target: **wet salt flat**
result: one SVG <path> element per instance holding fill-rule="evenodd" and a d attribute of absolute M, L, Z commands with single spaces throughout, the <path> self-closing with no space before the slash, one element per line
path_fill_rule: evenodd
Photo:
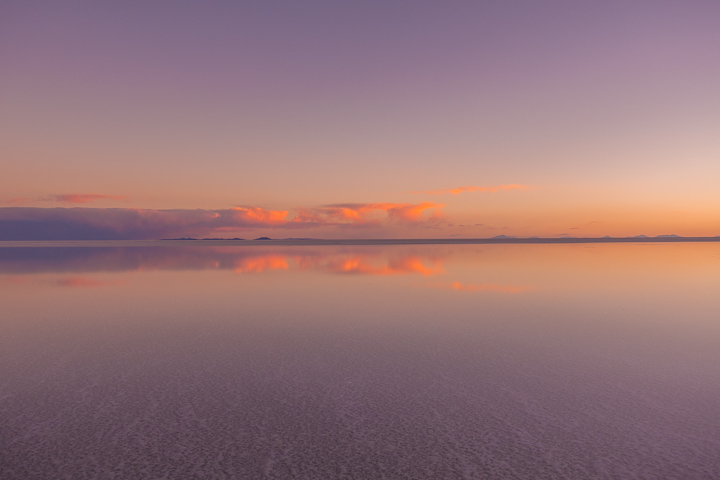
<path fill-rule="evenodd" d="M 249 246 L 0 248 L 0 479 L 161 479 L 187 478 L 348 479 L 501 478 L 718 479 L 720 471 L 720 244 L 521 245 Z"/>

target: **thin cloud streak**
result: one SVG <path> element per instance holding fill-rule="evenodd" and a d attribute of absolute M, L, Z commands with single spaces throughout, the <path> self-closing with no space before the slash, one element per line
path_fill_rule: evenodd
<path fill-rule="evenodd" d="M 23 197 L 14 197 L 16 198 L 12 198 L 7 201 L 8 204 L 16 205 L 20 205 L 28 203 L 33 201 L 37 201 L 38 199 L 37 198 Z"/>
<path fill-rule="evenodd" d="M 89 203 L 101 200 L 118 200 L 123 201 L 128 198 L 125 196 L 119 196 L 99 194 L 65 194 L 61 195 L 54 195 L 50 197 L 50 201 L 78 204 L 82 204 Z"/>
<path fill-rule="evenodd" d="M 14 205 L 21 205 L 34 202 L 51 202 L 77 204 L 81 204 L 90 203 L 102 200 L 112 200 L 123 201 L 127 200 L 127 196 L 117 195 L 110 195 L 91 193 L 89 194 L 66 194 L 52 195 L 44 197 L 19 197 L 11 198 L 7 203 Z"/>
<path fill-rule="evenodd" d="M 442 195 L 452 194 L 450 195 L 458 195 L 467 192 L 476 192 L 493 193 L 501 191 L 518 190 L 527 190 L 533 187 L 517 184 L 505 184 L 507 185 L 485 186 L 487 187 L 479 186 L 464 186 L 446 189 L 425 191 L 414 191 L 410 193 L 417 194 Z"/>

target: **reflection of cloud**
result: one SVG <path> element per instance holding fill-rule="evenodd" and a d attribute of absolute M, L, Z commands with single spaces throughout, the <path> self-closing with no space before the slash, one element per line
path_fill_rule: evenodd
<path fill-rule="evenodd" d="M 235 273 L 260 273 L 266 270 L 276 270 L 281 269 L 286 270 L 289 268 L 288 257 L 281 255 L 270 254 L 269 255 L 239 259 L 234 269 Z"/>
<path fill-rule="evenodd" d="M 16 207 L 0 208 L 0 240 L 107 240 L 150 239 L 215 234 L 249 228 L 295 229 L 327 226 L 331 227 L 368 226 L 374 227 L 401 223 L 410 225 L 437 222 L 441 217 L 439 210 L 444 206 L 425 202 L 418 204 L 395 204 L 391 203 L 331 205 L 323 207 L 298 209 L 296 215 L 288 220 L 289 210 L 271 210 L 249 206 L 218 210 L 162 210 L 123 208 L 30 208 Z"/>
<path fill-rule="evenodd" d="M 426 191 L 415 191 L 410 193 L 417 194 L 426 194 L 439 195 L 448 194 L 457 195 L 466 192 L 479 192 L 492 193 L 500 191 L 517 190 L 526 190 L 532 187 L 516 184 L 505 184 L 507 185 L 485 186 L 487 187 L 475 186 L 464 186 L 446 189 Z"/>
<path fill-rule="evenodd" d="M 363 256 L 354 255 L 329 259 L 322 268 L 323 270 L 334 273 L 344 273 L 385 276 L 387 275 L 410 274 L 433 275 L 442 272 L 441 263 L 438 259 L 432 261 L 432 266 L 426 266 L 422 259 L 416 256 L 409 256 L 386 260 L 380 259 L 373 259 Z"/>
<path fill-rule="evenodd" d="M 235 271 L 239 273 L 260 273 L 266 270 L 289 269 L 291 264 L 302 270 L 319 271 L 327 273 L 344 274 L 356 274 L 381 276 L 407 274 L 433 275 L 442 272 L 441 262 L 436 259 L 432 260 L 422 259 L 416 256 L 408 256 L 387 259 L 380 257 L 373 257 L 366 255 L 347 254 L 335 255 L 290 255 L 267 254 L 262 256 L 255 256 L 238 260 L 236 264 Z"/>
<path fill-rule="evenodd" d="M 439 288 L 452 289 L 460 291 L 477 292 L 488 291 L 488 292 L 511 293 L 521 293 L 530 290 L 530 287 L 518 285 L 503 285 L 494 283 L 472 284 L 463 284 L 457 281 L 447 284 L 431 284 L 432 287 Z"/>
<path fill-rule="evenodd" d="M 169 270 L 203 270 L 216 269 L 233 270 L 239 273 L 259 273 L 270 270 L 305 270 L 339 274 L 392 275 L 407 274 L 434 275 L 442 272 L 443 259 L 436 256 L 424 256 L 416 254 L 395 254 L 385 255 L 368 251 L 339 252 L 326 247 L 306 249 L 250 246 L 246 247 L 221 247 L 203 246 L 191 247 L 174 246 L 170 247 L 95 247 L 91 248 L 55 247 L 42 248 L 26 247 L 0 247 L 0 273 L 19 278 L 24 274 L 56 273 L 61 274 L 71 273 Z M 83 275 L 74 275 L 66 278 L 78 278 Z"/>

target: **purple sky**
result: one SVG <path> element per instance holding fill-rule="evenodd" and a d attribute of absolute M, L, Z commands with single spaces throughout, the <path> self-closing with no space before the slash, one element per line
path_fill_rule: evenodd
<path fill-rule="evenodd" d="M 188 2 L 7 2 L 0 9 L 0 208 L 59 207 L 226 210 L 238 207 L 287 212 L 289 222 L 303 210 L 341 204 L 418 206 L 428 202 L 442 206 L 406 223 L 377 214 L 363 235 L 335 225 L 310 226 L 301 236 L 438 236 L 549 235 L 720 234 L 720 55 L 719 2 Z M 442 196 L 426 193 L 466 186 L 487 189 Z M 262 231 L 239 225 L 233 236 L 251 236 Z M 490 192 L 488 187 L 519 184 L 528 188 Z M 82 205 L 68 199 L 90 196 Z M 0 210 L 0 222 L 12 213 Z"/>

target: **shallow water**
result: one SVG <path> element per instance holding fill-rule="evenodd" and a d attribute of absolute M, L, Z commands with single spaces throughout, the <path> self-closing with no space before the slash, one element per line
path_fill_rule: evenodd
<path fill-rule="evenodd" d="M 720 243 L 670 244 L 535 245 L 231 246 L 0 248 L 0 479 L 86 478 L 361 478 L 570 478 L 718 479 L 720 468 Z"/>

